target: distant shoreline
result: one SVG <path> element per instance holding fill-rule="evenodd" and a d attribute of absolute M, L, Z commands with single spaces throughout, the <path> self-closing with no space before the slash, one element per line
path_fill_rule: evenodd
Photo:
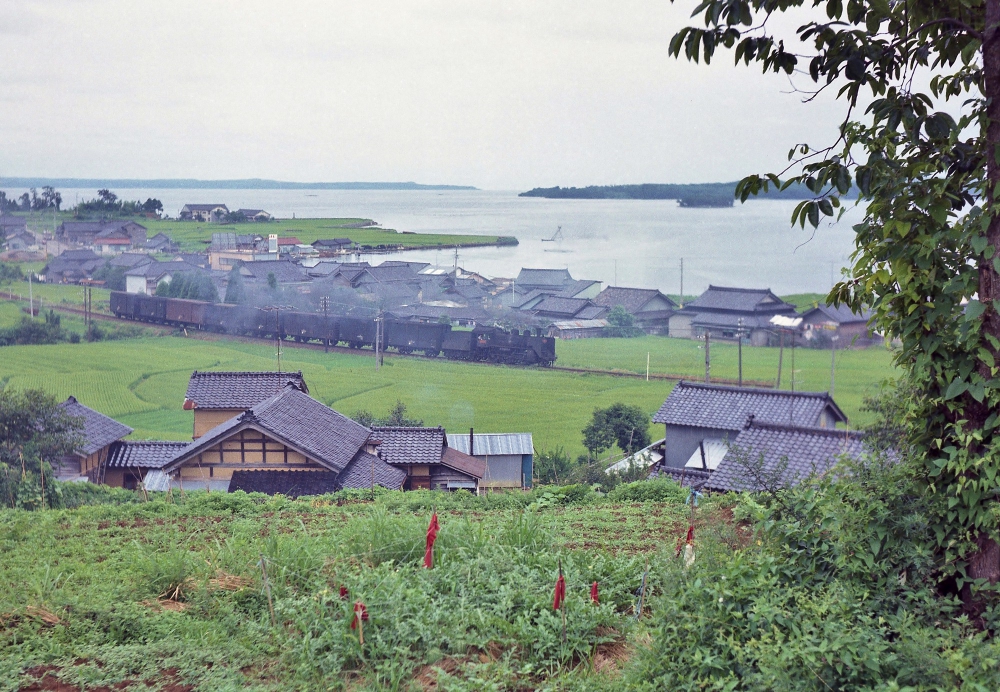
<path fill-rule="evenodd" d="M 731 207 L 734 203 L 737 182 L 724 183 L 678 184 L 649 184 L 589 186 L 580 188 L 570 187 L 535 188 L 519 194 L 520 197 L 534 197 L 554 199 L 609 199 L 632 200 L 677 200 L 682 207 Z M 794 185 L 783 191 L 774 190 L 751 199 L 784 199 L 799 200 L 812 198 L 816 196 L 803 185 Z"/>
<path fill-rule="evenodd" d="M 113 188 L 136 189 L 218 189 L 247 190 L 382 190 L 405 191 L 478 190 L 474 186 L 420 184 L 413 182 L 317 182 L 311 183 L 256 179 L 203 180 L 197 179 L 137 179 L 2 177 L 0 181 L 0 188 L 25 188 L 51 186 L 57 188 Z"/>

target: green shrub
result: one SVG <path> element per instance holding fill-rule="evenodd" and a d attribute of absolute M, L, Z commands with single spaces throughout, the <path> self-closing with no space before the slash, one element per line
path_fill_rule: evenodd
<path fill-rule="evenodd" d="M 616 486 L 607 496 L 609 500 L 617 502 L 645 502 L 654 501 L 659 502 L 682 503 L 687 499 L 690 491 L 669 478 L 657 478 L 652 480 L 637 481 L 630 483 L 626 483 Z"/>

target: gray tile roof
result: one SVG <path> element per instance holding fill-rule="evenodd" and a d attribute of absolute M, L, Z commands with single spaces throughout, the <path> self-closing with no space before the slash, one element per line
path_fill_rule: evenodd
<path fill-rule="evenodd" d="M 59 405 L 69 416 L 82 419 L 83 425 L 81 435 L 82 441 L 79 451 L 82 455 L 87 456 L 131 433 L 133 429 L 78 402 L 75 397 L 71 396 Z"/>
<path fill-rule="evenodd" d="M 575 314 L 574 319 L 579 320 L 597 320 L 606 316 L 608 312 L 608 308 L 598 305 L 588 305 Z"/>
<path fill-rule="evenodd" d="M 117 441 L 110 447 L 106 464 L 110 468 L 137 468 L 160 469 L 187 447 L 189 443 L 168 441 Z"/>
<path fill-rule="evenodd" d="M 130 268 L 151 263 L 155 261 L 149 255 L 142 253 L 126 253 L 115 256 L 107 262 L 109 266 Z"/>
<path fill-rule="evenodd" d="M 827 392 L 792 392 L 785 390 L 777 390 L 704 384 L 681 381 L 677 384 L 652 420 L 657 423 L 728 430 L 741 430 L 746 423 L 748 416 L 753 415 L 760 423 L 787 424 L 803 427 L 817 427 L 820 415 L 828 409 L 837 421 L 846 422 L 847 418 Z"/>
<path fill-rule="evenodd" d="M 195 211 L 211 211 L 218 208 L 222 208 L 228 211 L 228 207 L 224 204 L 185 204 L 182 210 Z"/>
<path fill-rule="evenodd" d="M 318 239 L 312 243 L 313 246 L 318 248 L 323 247 L 332 247 L 337 248 L 343 246 L 348 246 L 353 244 L 353 241 L 349 238 L 335 238 L 329 239 Z"/>
<path fill-rule="evenodd" d="M 303 283 L 310 281 L 311 277 L 299 266 L 291 262 L 283 261 L 251 261 L 241 263 L 240 268 L 241 274 L 256 281 L 266 282 L 270 274 L 274 274 L 278 284 Z"/>
<path fill-rule="evenodd" d="M 480 480 L 485 476 L 487 468 L 486 461 L 462 452 L 450 447 L 446 447 L 442 456 L 441 463 L 442 465 Z"/>
<path fill-rule="evenodd" d="M 601 283 L 600 281 L 590 280 L 576 280 L 567 285 L 560 291 L 556 295 L 559 297 L 566 297 L 571 298 L 593 286 Z"/>
<path fill-rule="evenodd" d="M 658 476 L 671 478 L 683 487 L 690 487 L 698 490 L 702 489 L 707 481 L 711 476 L 713 472 L 700 469 L 692 468 L 676 468 L 663 466 L 656 471 L 652 477 Z"/>
<path fill-rule="evenodd" d="M 532 311 L 539 313 L 545 313 L 551 316 L 558 316 L 568 318 L 574 317 L 580 312 L 593 304 L 588 299 L 572 298 L 565 298 L 548 296 L 532 308 Z"/>
<path fill-rule="evenodd" d="M 304 392 L 309 392 L 301 372 L 232 372 L 228 371 L 212 372 L 204 372 L 194 371 L 190 377 L 185 399 L 185 408 L 218 409 L 249 409 L 263 401 L 281 392 L 289 382 L 293 383 Z"/>
<path fill-rule="evenodd" d="M 805 320 L 817 322 L 829 321 L 838 324 L 845 324 L 863 322 L 867 322 L 870 318 L 872 314 L 870 310 L 865 310 L 859 314 L 854 312 L 850 307 L 842 304 L 836 307 L 826 304 L 821 304 L 816 307 L 806 311 L 802 315 Z"/>
<path fill-rule="evenodd" d="M 561 289 L 574 280 L 567 269 L 542 269 L 522 268 L 519 273 L 515 283 L 520 285 L 545 286 Z"/>
<path fill-rule="evenodd" d="M 126 271 L 126 276 L 135 276 L 149 278 L 158 278 L 170 274 L 185 272 L 199 273 L 203 271 L 201 267 L 182 261 L 173 260 L 164 262 L 155 261 L 144 264 L 137 265 Z"/>
<path fill-rule="evenodd" d="M 372 282 L 379 283 L 412 282 L 417 282 L 419 279 L 416 272 L 408 265 L 402 266 L 381 266 L 369 267 L 355 277 L 353 281 L 356 284 L 368 283 Z"/>
<path fill-rule="evenodd" d="M 621 287 L 607 287 L 592 300 L 595 304 L 610 308 L 620 305 L 631 314 L 639 313 L 645 305 L 658 296 L 667 302 L 673 309 L 677 307 L 676 303 L 656 289 L 645 289 Z"/>
<path fill-rule="evenodd" d="M 390 465 L 381 459 L 365 452 L 360 452 L 339 475 L 338 482 L 341 488 L 366 488 L 371 487 L 373 475 L 375 484 L 391 489 L 400 489 L 406 478 L 406 472 Z"/>
<path fill-rule="evenodd" d="M 440 464 L 445 443 L 445 433 L 442 427 L 421 427 L 375 426 L 372 429 L 372 437 L 381 441 L 378 454 L 389 464 Z"/>
<path fill-rule="evenodd" d="M 236 431 L 248 428 L 260 430 L 333 471 L 341 472 L 362 449 L 371 434 L 370 430 L 303 393 L 293 384 L 288 384 L 276 395 L 257 404 L 245 412 L 213 428 L 185 448 L 165 469 L 171 472 L 198 453 L 227 438 Z"/>
<path fill-rule="evenodd" d="M 794 306 L 781 300 L 768 289 L 751 289 L 715 286 L 710 285 L 706 291 L 693 301 L 685 306 L 684 310 L 696 312 L 700 310 L 724 310 L 748 312 L 758 311 L 771 312 L 781 312 L 794 311 Z"/>
<path fill-rule="evenodd" d="M 474 448 L 473 452 L 475 456 L 486 455 L 492 456 L 509 455 L 533 455 L 532 433 L 498 433 L 488 434 L 476 433 L 473 440 Z M 470 454 L 468 434 L 447 434 L 448 446 L 467 454 Z"/>
<path fill-rule="evenodd" d="M 856 459 L 866 452 L 861 433 L 835 430 L 768 425 L 753 423 L 740 432 L 716 470 L 705 484 L 705 488 L 721 491 L 758 491 L 770 486 L 785 487 L 795 484 L 812 474 L 820 475 L 828 471 L 843 455 Z"/>

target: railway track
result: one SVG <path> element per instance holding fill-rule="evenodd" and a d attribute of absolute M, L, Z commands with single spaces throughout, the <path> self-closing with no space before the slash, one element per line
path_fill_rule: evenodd
<path fill-rule="evenodd" d="M 199 330 L 192 330 L 119 318 L 111 314 L 96 312 L 91 312 L 89 317 L 105 322 L 113 322 L 125 324 L 138 325 L 164 333 L 181 332 L 187 337 L 205 341 L 232 341 L 249 344 L 267 342 L 274 343 L 274 339 L 269 339 L 239 336 Z M 647 374 L 627 371 L 568 367 L 553 365 L 546 368 L 546 370 L 589 375 L 600 375 L 636 379 L 647 379 L 651 381 L 698 381 L 702 379 L 691 375 L 664 373 L 650 373 L 647 378 Z M 282 347 L 324 351 L 325 345 L 286 339 L 282 341 Z M 374 352 L 369 349 L 357 349 L 340 346 L 328 346 L 328 352 L 358 355 L 370 355 L 374 357 Z M 382 353 L 384 357 L 395 358 L 399 357 L 438 362 L 442 358 L 389 351 Z M 86 315 L 83 309 L 51 304 L 41 309 L 52 309 L 82 317 Z M 474 361 L 449 361 L 469 363 L 490 367 L 519 368 L 534 367 Z M 743 386 L 766 388 L 773 388 L 773 383 L 744 379 Z M 739 385 L 738 381 L 726 378 L 711 377 L 712 384 Z M 0 292 L 0 299 L 16 302 L 23 302 L 23 298 L 7 292 Z"/>

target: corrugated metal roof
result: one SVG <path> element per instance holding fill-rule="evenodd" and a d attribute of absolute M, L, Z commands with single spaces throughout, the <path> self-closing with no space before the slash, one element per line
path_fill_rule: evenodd
<path fill-rule="evenodd" d="M 592 328 L 601 328 L 609 326 L 607 320 L 603 319 L 583 319 L 579 320 L 557 321 L 550 325 L 560 330 L 566 330 Z"/>
<path fill-rule="evenodd" d="M 533 455 L 532 433 L 500 433 L 498 434 L 474 434 L 474 452 L 475 456 L 486 455 L 494 456 L 509 455 Z M 469 434 L 447 434 L 448 446 L 469 455 Z"/>
<path fill-rule="evenodd" d="M 143 480 L 143 485 L 147 491 L 160 491 L 164 492 L 170 489 L 170 476 L 161 470 L 152 470 L 147 473 Z"/>

